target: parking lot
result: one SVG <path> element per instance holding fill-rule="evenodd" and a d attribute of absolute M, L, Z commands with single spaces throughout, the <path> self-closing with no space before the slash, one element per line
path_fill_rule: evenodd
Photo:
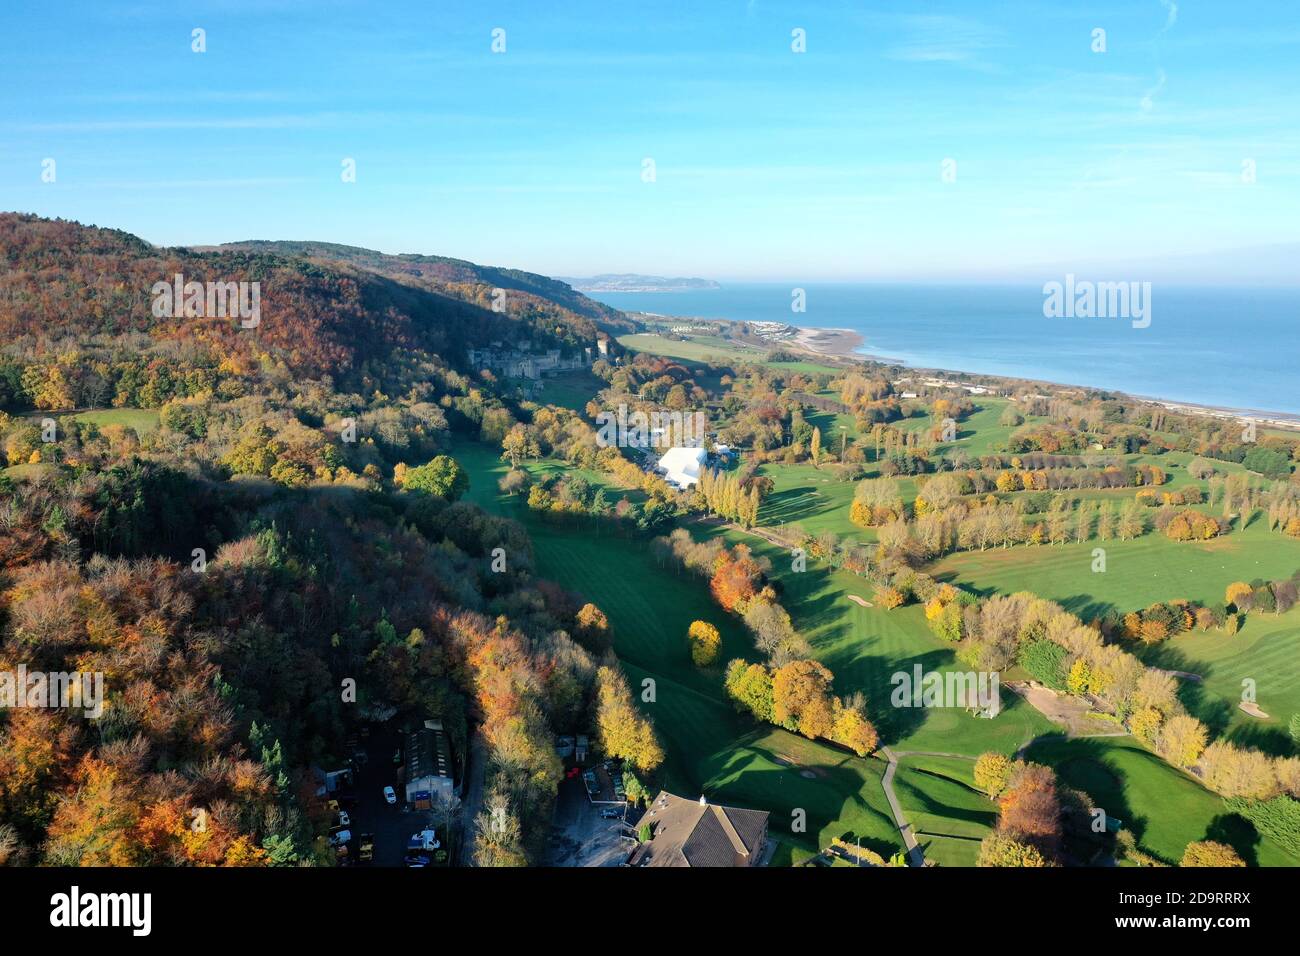
<path fill-rule="evenodd" d="M 547 865 L 569 867 L 620 866 L 628 857 L 635 844 L 634 837 L 620 835 L 633 832 L 622 820 L 601 818 L 600 811 L 604 806 L 590 802 L 582 780 L 578 778 L 565 778 L 559 787 L 555 816 L 548 846 Z"/>
<path fill-rule="evenodd" d="M 360 833 L 374 833 L 374 866 L 403 867 L 407 843 L 410 835 L 427 827 L 434 828 L 434 812 L 413 810 L 405 803 L 403 790 L 398 781 L 398 768 L 392 761 L 393 754 L 401 745 L 401 735 L 394 729 L 375 728 L 365 743 L 366 760 L 356 775 L 356 804 L 352 812 L 352 826 L 353 840 L 349 850 L 355 855 Z M 383 793 L 384 786 L 393 786 L 399 801 L 393 805 L 386 804 Z M 439 825 L 437 838 L 445 843 L 447 835 Z"/>

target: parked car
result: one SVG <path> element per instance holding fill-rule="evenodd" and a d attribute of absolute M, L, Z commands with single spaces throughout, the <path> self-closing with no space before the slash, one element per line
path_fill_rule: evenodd
<path fill-rule="evenodd" d="M 400 747 L 394 751 L 392 758 L 392 762 L 394 766 L 400 766 L 402 763 L 402 752 Z"/>
<path fill-rule="evenodd" d="M 436 838 L 435 830 L 431 828 L 427 828 L 423 830 L 412 834 L 408 842 L 408 851 L 417 851 L 422 850 L 426 851 L 435 850 L 440 847 L 440 842 Z"/>
<path fill-rule="evenodd" d="M 412 854 L 405 856 L 404 861 L 405 865 L 410 868 L 418 868 L 427 867 L 430 861 L 429 856 L 424 854 Z"/>
<path fill-rule="evenodd" d="M 362 833 L 360 837 L 359 858 L 360 862 L 368 863 L 373 861 L 374 834 Z"/>
<path fill-rule="evenodd" d="M 351 840 L 351 835 L 350 830 L 345 829 L 331 834 L 328 839 L 330 846 L 336 847 L 344 845 Z"/>
<path fill-rule="evenodd" d="M 396 803 L 397 799 L 395 791 L 392 786 L 385 786 L 383 789 L 383 793 L 386 803 L 391 805 Z"/>
<path fill-rule="evenodd" d="M 600 810 L 600 817 L 606 819 L 622 818 L 623 814 L 623 810 L 615 807 L 607 807 Z"/>
<path fill-rule="evenodd" d="M 337 824 L 344 827 L 350 826 L 350 815 L 344 810 L 339 810 L 337 813 Z"/>

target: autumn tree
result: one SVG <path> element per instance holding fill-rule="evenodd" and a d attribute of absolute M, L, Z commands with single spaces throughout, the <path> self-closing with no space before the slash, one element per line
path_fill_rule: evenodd
<path fill-rule="evenodd" d="M 1250 609 L 1249 601 L 1254 589 L 1246 582 L 1237 581 L 1232 583 L 1226 588 L 1224 601 L 1227 607 L 1238 611 L 1246 611 Z"/>
<path fill-rule="evenodd" d="M 449 501 L 454 501 L 461 497 L 469 488 L 469 476 L 454 459 L 445 455 L 439 455 L 432 459 L 426 465 L 407 469 L 403 484 L 405 490 L 431 494 Z"/>
<path fill-rule="evenodd" d="M 982 841 L 977 865 L 981 867 L 1027 867 L 1032 868 L 1045 867 L 1049 865 L 1039 850 L 1032 845 L 1017 840 L 1003 833 L 995 832 Z"/>
<path fill-rule="evenodd" d="M 1061 835 L 1061 805 L 1057 792 L 1055 774 L 1050 768 L 1034 764 L 1016 764 L 1001 799 L 998 831 L 1017 841 L 1035 846 L 1048 861 L 1055 859 Z"/>
<path fill-rule="evenodd" d="M 587 603 L 582 606 L 575 617 L 575 621 L 579 636 L 592 645 L 603 648 L 608 646 L 610 639 L 610 629 L 607 617 L 599 607 L 592 603 Z"/>
<path fill-rule="evenodd" d="M 1246 867 L 1245 863 L 1235 849 L 1218 841 L 1206 840 L 1188 844 L 1180 863 L 1184 867 Z"/>
<path fill-rule="evenodd" d="M 874 726 L 867 717 L 865 710 L 865 702 L 861 700 L 841 700 L 837 698 L 832 701 L 833 724 L 829 739 L 847 747 L 860 757 L 864 757 L 874 752 L 879 743 L 879 736 Z"/>
<path fill-rule="evenodd" d="M 664 754 L 650 721 L 639 713 L 634 703 L 626 678 L 616 665 L 607 664 L 598 669 L 596 677 L 597 704 L 596 719 L 598 737 L 603 750 L 607 755 L 628 760 L 639 770 L 652 771 L 663 761 Z"/>
<path fill-rule="evenodd" d="M 1160 730 L 1157 740 L 1157 751 L 1168 761 L 1178 767 L 1183 768 L 1189 767 L 1196 763 L 1205 749 L 1208 738 L 1208 730 L 1198 719 L 1186 714 L 1181 714 L 1168 719 Z"/>
<path fill-rule="evenodd" d="M 809 660 L 796 660 L 778 669 L 773 676 L 773 714 L 775 722 L 808 738 L 829 737 L 835 724 L 830 688 L 833 675 L 821 662 Z"/>
<path fill-rule="evenodd" d="M 773 680 L 770 670 L 762 664 L 750 663 L 738 658 L 729 662 L 725 676 L 724 686 L 728 695 L 735 703 L 738 710 L 747 711 L 760 721 L 770 722 L 774 720 Z"/>
<path fill-rule="evenodd" d="M 741 544 L 736 546 L 729 552 L 724 552 L 718 557 L 714 573 L 710 581 L 710 590 L 715 600 L 727 611 L 742 610 L 756 593 L 762 578 L 762 568 L 753 557 L 748 546 Z"/>
<path fill-rule="evenodd" d="M 715 661 L 720 649 L 721 639 L 718 629 L 708 622 L 696 620 L 691 623 L 688 630 L 688 635 L 692 659 L 696 666 L 703 667 L 707 666 Z"/>
<path fill-rule="evenodd" d="M 1005 789 L 1013 768 L 1011 760 L 1003 754 L 995 752 L 986 752 L 977 759 L 974 768 L 974 783 L 991 798 L 997 798 Z"/>
<path fill-rule="evenodd" d="M 902 590 L 891 585 L 878 586 L 874 594 L 875 602 L 879 604 L 888 610 L 894 609 L 906 602 L 906 596 Z"/>
<path fill-rule="evenodd" d="M 476 867 L 524 867 L 529 863 L 522 844 L 522 829 L 519 817 L 511 803 L 508 786 L 503 775 L 499 775 L 474 822 L 475 828 L 474 854 Z"/>

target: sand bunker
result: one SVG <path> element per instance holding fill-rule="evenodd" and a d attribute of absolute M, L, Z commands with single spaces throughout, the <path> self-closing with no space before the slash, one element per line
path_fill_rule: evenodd
<path fill-rule="evenodd" d="M 854 603 L 867 608 L 874 606 L 869 602 L 857 595 L 850 594 L 846 597 Z"/>
<path fill-rule="evenodd" d="M 1269 715 L 1261 710 L 1255 702 L 1246 702 L 1244 701 L 1239 703 L 1239 708 L 1244 712 L 1253 717 L 1260 719 L 1268 719 Z"/>

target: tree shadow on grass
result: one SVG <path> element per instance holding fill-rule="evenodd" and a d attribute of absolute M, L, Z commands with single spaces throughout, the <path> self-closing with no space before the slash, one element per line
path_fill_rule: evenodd
<path fill-rule="evenodd" d="M 894 778 L 895 791 L 910 821 L 912 813 L 919 812 L 946 819 L 973 823 L 991 828 L 996 822 L 997 814 L 991 802 L 987 810 L 954 806 L 933 797 L 913 784 L 906 776 L 912 773 L 921 774 L 953 784 L 951 778 L 927 771 L 901 768 Z M 905 787 L 910 798 L 904 800 L 901 791 Z M 955 834 L 937 834 L 949 836 L 959 836 Z"/>
<path fill-rule="evenodd" d="M 1286 731 L 1277 726 L 1245 724 L 1232 728 L 1222 735 L 1228 741 L 1239 747 L 1257 749 L 1273 757 L 1285 757 L 1293 755 L 1296 746 Z"/>
<path fill-rule="evenodd" d="M 846 616 L 848 610 L 842 600 L 847 592 L 829 580 L 829 572 L 815 572 L 811 570 L 797 577 L 799 582 L 792 585 L 788 581 L 778 595 L 782 604 L 790 615 L 797 630 L 805 634 L 817 632 L 817 644 L 833 642 L 846 635 L 849 629 Z"/>
<path fill-rule="evenodd" d="M 1056 601 L 1063 609 L 1077 616 L 1085 623 L 1104 616 L 1117 613 L 1118 609 L 1114 603 L 1096 598 L 1089 594 L 1078 594 Z"/>
<path fill-rule="evenodd" d="M 1258 866 L 1258 848 L 1262 839 L 1253 824 L 1247 819 L 1236 813 L 1217 815 L 1207 827 L 1204 839 L 1223 843 L 1232 847 L 1247 865 L 1253 867 Z"/>
<path fill-rule="evenodd" d="M 815 745 L 817 762 L 804 766 L 796 762 L 807 753 L 808 741 L 791 734 L 789 754 L 781 752 L 780 741 L 787 736 L 783 731 L 775 737 L 776 747 L 760 742 L 771 733 L 771 728 L 760 728 L 739 738 L 737 750 L 731 751 L 710 776 L 709 798 L 716 802 L 734 801 L 735 805 L 769 811 L 771 831 L 815 845 L 821 832 L 835 822 L 857 814 L 873 818 L 878 834 L 850 830 L 837 835 L 851 843 L 860 838 L 861 845 L 887 857 L 899 849 L 899 844 L 880 837 L 879 833 L 897 832 L 892 816 L 862 798 L 863 787 L 879 787 L 879 779 L 863 758 L 819 742 Z M 756 754 L 777 766 L 756 766 Z M 801 832 L 792 830 L 795 821 L 800 819 L 807 828 Z M 883 789 L 879 799 L 884 802 Z"/>
<path fill-rule="evenodd" d="M 869 717 L 880 735 L 881 742 L 886 745 L 908 738 L 919 730 L 927 718 L 929 710 L 925 707 L 907 706 L 895 706 L 891 700 L 897 684 L 891 679 L 896 672 L 906 674 L 910 680 L 918 663 L 923 674 L 940 670 L 952 664 L 952 652 L 943 648 L 930 651 L 901 660 L 880 655 L 862 654 L 839 666 L 836 689 L 841 695 L 858 689 L 866 695 Z"/>
<path fill-rule="evenodd" d="M 1087 738 L 1067 738 L 1061 733 L 1037 739 L 1029 748 L 1026 757 L 1030 761 L 1044 764 L 1053 768 L 1061 782 L 1088 795 L 1093 808 L 1101 808 L 1108 817 L 1132 832 L 1139 844 L 1147 828 L 1146 817 L 1137 816 L 1126 796 L 1126 774 L 1107 760 L 1107 748 L 1098 741 Z"/>

